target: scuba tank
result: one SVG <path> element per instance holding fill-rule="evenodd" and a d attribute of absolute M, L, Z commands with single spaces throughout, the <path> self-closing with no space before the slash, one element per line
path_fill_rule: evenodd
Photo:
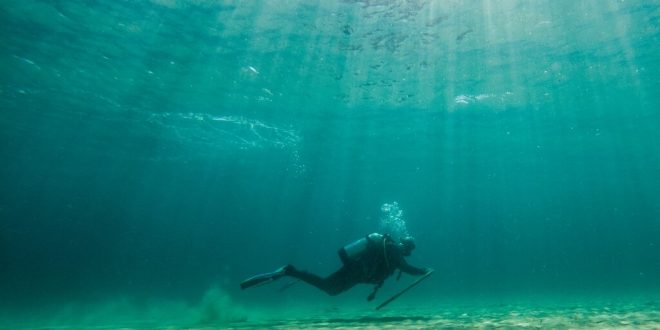
<path fill-rule="evenodd" d="M 340 258 L 345 265 L 350 264 L 354 262 L 359 261 L 364 254 L 373 246 L 381 246 L 385 238 L 384 235 L 377 233 L 373 233 L 346 245 L 339 249 L 338 253 Z"/>

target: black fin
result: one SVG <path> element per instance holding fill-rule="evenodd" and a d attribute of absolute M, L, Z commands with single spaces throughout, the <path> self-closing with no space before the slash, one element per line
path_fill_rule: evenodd
<path fill-rule="evenodd" d="M 241 289 L 245 289 L 259 285 L 262 285 L 267 283 L 278 279 L 285 275 L 285 271 L 287 266 L 284 266 L 273 272 L 266 273 L 253 276 L 241 282 Z"/>

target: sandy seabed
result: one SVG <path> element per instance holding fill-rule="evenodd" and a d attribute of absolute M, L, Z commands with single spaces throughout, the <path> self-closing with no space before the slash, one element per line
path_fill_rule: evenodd
<path fill-rule="evenodd" d="M 227 322 L 211 322 L 207 324 L 185 322 L 167 321 L 118 322 L 117 324 L 100 323 L 44 325 L 30 324 L 0 325 L 0 329 L 134 329 L 154 329 L 163 330 L 186 329 L 196 330 L 219 329 L 418 329 L 660 329 L 660 304 L 653 300 L 639 302 L 592 304 L 576 304 L 559 306 L 552 304 L 515 305 L 503 304 L 477 307 L 468 305 L 447 307 L 446 305 L 426 307 L 395 307 L 377 311 L 364 309 L 354 310 L 327 309 L 314 312 L 264 313 L 253 315 L 248 314 L 245 319 Z"/>
<path fill-rule="evenodd" d="M 625 305 L 593 307 L 574 306 L 548 309 L 538 308 L 522 308 L 514 306 L 501 306 L 494 308 L 466 309 L 456 309 L 449 311 L 415 310 L 392 310 L 381 314 L 359 315 L 334 315 L 330 317 L 273 320 L 230 324 L 225 327 L 231 329 L 660 329 L 660 308 L 653 302 L 639 305 L 635 304 Z"/>

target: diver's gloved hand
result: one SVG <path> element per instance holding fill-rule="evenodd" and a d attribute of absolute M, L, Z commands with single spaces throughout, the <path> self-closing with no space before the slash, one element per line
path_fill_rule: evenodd
<path fill-rule="evenodd" d="M 371 294 L 367 297 L 367 301 L 372 301 L 375 297 L 377 292 L 381 287 L 383 284 L 382 280 L 380 283 L 375 286 Z"/>

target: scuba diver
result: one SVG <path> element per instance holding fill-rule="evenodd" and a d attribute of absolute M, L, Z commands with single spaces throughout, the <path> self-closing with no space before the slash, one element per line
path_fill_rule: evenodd
<path fill-rule="evenodd" d="M 343 265 L 339 270 L 324 278 L 308 272 L 299 270 L 292 265 L 286 265 L 273 272 L 254 276 L 245 280 L 241 284 L 241 288 L 244 289 L 276 280 L 284 276 L 289 276 L 303 281 L 325 292 L 329 295 L 334 296 L 346 291 L 357 284 L 375 284 L 374 290 L 367 298 L 368 302 L 374 299 L 377 291 L 383 284 L 385 279 L 392 275 L 399 268 L 398 280 L 403 272 L 413 275 L 426 275 L 433 271 L 428 268 L 419 268 L 409 265 L 404 258 L 410 255 L 415 246 L 413 238 L 409 236 L 401 238 L 398 243 L 388 234 L 373 233 L 343 247 L 338 252 Z"/>

